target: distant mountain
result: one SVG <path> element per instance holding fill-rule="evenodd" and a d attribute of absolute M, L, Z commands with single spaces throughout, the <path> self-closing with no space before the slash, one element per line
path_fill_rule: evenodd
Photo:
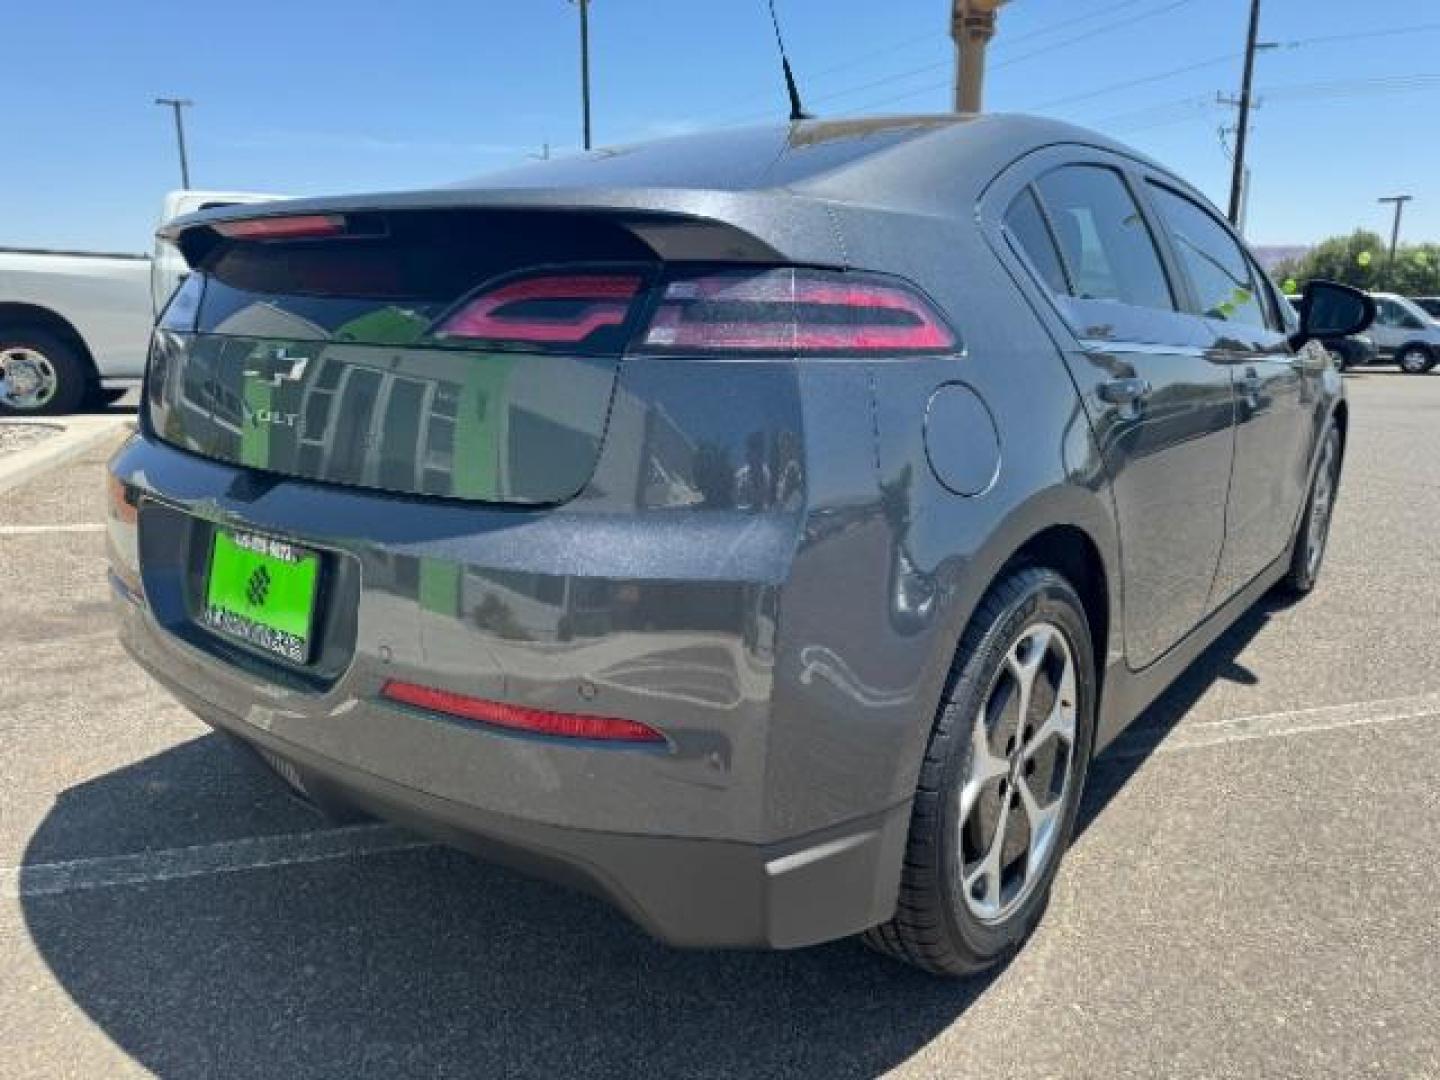
<path fill-rule="evenodd" d="M 1279 263 L 1286 260 L 1300 258 L 1310 250 L 1310 245 L 1272 245 L 1270 246 L 1252 246 L 1251 250 L 1261 265 L 1267 272 L 1272 270 Z"/>

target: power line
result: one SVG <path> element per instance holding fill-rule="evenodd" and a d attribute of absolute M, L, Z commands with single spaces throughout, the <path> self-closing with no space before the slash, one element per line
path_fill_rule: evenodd
<path fill-rule="evenodd" d="M 1238 57 L 1239 53 L 1229 53 L 1224 55 L 1155 74 L 1111 84 L 1083 93 L 1069 96 L 1025 107 L 1025 111 L 1038 111 L 1057 107 L 1106 95 L 1115 91 L 1158 82 L 1183 74 L 1228 62 Z"/>
<path fill-rule="evenodd" d="M 1133 86 L 1157 82 L 1209 66 L 1214 66 L 1243 55 L 1239 52 L 1134 80 L 1127 80 L 1098 88 L 1092 91 L 1027 107 L 1027 112 L 1054 108 L 1081 100 L 1086 100 Z M 1404 34 L 1432 32 L 1440 29 L 1440 23 L 1423 23 L 1409 26 L 1347 34 L 1326 35 L 1300 39 L 1282 43 L 1287 50 Z M 950 85 L 946 82 L 933 82 L 857 106 L 854 111 L 860 112 L 929 92 Z"/>
<path fill-rule="evenodd" d="M 864 54 L 806 73 L 807 81 L 813 85 L 815 81 L 836 73 L 871 64 L 878 58 L 889 55 L 923 42 L 929 43 L 937 40 L 936 32 L 928 31 L 876 49 L 867 50 Z M 1020 43 L 1045 36 L 1098 17 L 1154 1 L 1150 0 L 1119 0 L 1119 2 L 1104 5 L 1089 12 L 1023 33 L 1006 39 L 1004 47 L 1008 48 Z M 746 102 L 768 96 L 769 91 L 757 91 L 740 96 L 739 101 Z M 939 64 L 928 65 L 920 69 L 911 69 L 908 74 L 920 73 L 950 63 L 948 59 Z M 889 77 L 893 79 L 902 77 L 903 73 Z M 825 100 L 824 96 L 817 96 L 814 100 Z"/>
<path fill-rule="evenodd" d="M 1012 38 L 996 49 L 996 54 L 1003 58 L 994 66 L 1001 67 L 1054 51 L 1120 27 L 1169 12 L 1195 0 L 1169 0 L 1160 7 L 1129 18 L 1110 22 L 1065 40 L 1048 44 L 1018 57 L 1004 59 L 1006 51 L 1018 44 L 1100 16 L 1112 15 L 1119 11 L 1154 2 L 1154 0 L 1120 0 L 1095 11 Z M 948 56 L 943 59 L 811 97 L 812 102 L 830 101 L 952 66 L 954 61 Z M 951 85 L 948 78 L 944 83 L 932 83 L 908 92 L 904 96 L 921 93 L 937 87 Z M 770 116 L 768 112 L 734 116 L 733 121 L 738 122 Z M 842 64 L 828 70 L 843 70 L 848 65 Z M 926 35 L 926 39 L 933 39 L 934 35 Z M 872 103 L 861 108 L 874 107 Z"/>
<path fill-rule="evenodd" d="M 1258 87 L 1256 93 L 1268 102 L 1301 100 L 1308 103 L 1320 96 L 1335 100 L 1354 99 L 1391 93 L 1404 93 L 1430 89 L 1440 83 L 1440 72 L 1317 83 L 1284 84 Z M 1191 120 L 1197 113 L 1219 106 L 1212 96 L 1191 96 L 1156 104 L 1146 108 L 1115 114 L 1090 122 L 1091 126 L 1114 133 L 1139 131 Z"/>
<path fill-rule="evenodd" d="M 1110 84 L 1082 93 L 1027 106 L 1024 111 L 1037 111 L 1054 108 L 1097 97 L 1116 91 L 1158 82 L 1197 70 L 1221 64 L 1240 57 L 1241 53 L 1235 52 L 1152 75 Z M 1375 31 L 1313 37 L 1283 42 L 1282 47 L 1288 50 L 1320 45 L 1440 30 L 1440 23 L 1427 23 Z"/>
<path fill-rule="evenodd" d="M 1127 19 L 1111 22 L 1083 33 L 1013 57 L 1003 58 L 992 66 L 992 70 L 1008 66 L 1062 49 L 1116 29 L 1133 25 L 1138 22 L 1161 15 L 1193 2 L 1195 0 L 1170 0 L 1161 7 Z M 934 82 L 858 106 L 855 111 L 860 111 L 921 94 L 951 84 L 947 81 Z M 952 62 L 948 60 L 899 73 L 885 79 L 876 80 L 853 90 L 866 89 L 892 82 L 944 66 L 948 66 Z M 829 95 L 831 99 L 852 92 L 848 90 Z"/>
<path fill-rule="evenodd" d="M 1090 30 L 1086 32 L 1023 54 L 1017 57 L 1009 57 L 991 68 L 999 68 L 1013 65 L 1090 39 L 1118 28 L 1131 26 L 1138 22 L 1164 14 L 1195 1 L 1193 0 L 1171 0 L 1171 2 L 1160 8 L 1132 18 L 1111 23 Z"/>

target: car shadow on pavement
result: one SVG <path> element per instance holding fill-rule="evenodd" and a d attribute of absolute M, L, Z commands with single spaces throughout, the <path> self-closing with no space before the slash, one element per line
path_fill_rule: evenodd
<path fill-rule="evenodd" d="M 1255 686 L 1259 678 L 1239 661 L 1239 656 L 1275 614 L 1293 605 L 1293 601 L 1277 593 L 1270 593 L 1231 625 L 1167 690 L 1148 707 L 1116 741 L 1092 763 L 1076 827 L 1077 836 L 1092 824 L 1116 795 L 1164 741 L 1173 728 L 1180 723 L 1211 686 L 1220 681 Z"/>
<path fill-rule="evenodd" d="M 60 984 L 93 1023 L 137 1063 L 163 1077 L 428 1075 L 680 1077 L 798 1075 L 838 1078 L 872 1077 L 905 1061 L 947 1028 L 1000 976 L 999 971 L 961 981 L 938 980 L 871 953 L 852 940 L 789 953 L 675 951 L 654 942 L 601 902 L 486 865 L 439 846 L 376 855 L 43 895 L 27 895 L 22 871 L 21 904 L 32 941 Z M 26 865 L 125 851 L 169 849 L 241 836 L 301 831 L 321 824 L 273 784 L 259 782 L 221 736 L 209 735 L 63 792 L 28 846 Z M 1211 682 L 1237 676 L 1237 656 L 1274 610 L 1260 607 L 1241 620 L 1137 723 L 1139 743 L 1097 761 L 1080 820 L 1086 828 Z"/>

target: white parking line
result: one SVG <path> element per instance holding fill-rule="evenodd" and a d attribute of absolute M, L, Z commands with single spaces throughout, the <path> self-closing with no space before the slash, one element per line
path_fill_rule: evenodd
<path fill-rule="evenodd" d="M 26 525 L 12 525 L 0 526 L 0 536 L 15 536 L 58 533 L 84 533 L 103 532 L 107 526 L 103 523 L 79 523 L 73 524 Z"/>
<path fill-rule="evenodd" d="M 0 897 L 11 899 L 53 895 L 117 886 L 148 884 L 227 873 L 313 863 L 431 847 L 432 843 L 392 827 L 378 824 L 263 837 L 245 838 L 189 847 L 13 867 L 0 867 Z M 1162 754 L 1189 751 L 1236 742 L 1289 737 L 1339 729 L 1421 719 L 1440 719 L 1439 692 L 1394 699 L 1296 710 L 1178 726 L 1153 752 Z M 1143 756 L 1153 751 L 1146 747 L 1128 747 L 1123 742 L 1107 753 L 1113 757 Z"/>
<path fill-rule="evenodd" d="M 1410 720 L 1440 717 L 1440 691 L 1407 697 L 1318 707 L 1179 725 L 1152 751 L 1159 754 L 1179 752 L 1251 740 L 1285 737 L 1347 728 Z M 1127 745 L 1128 739 L 1123 737 L 1110 754 L 1115 757 L 1139 756 L 1152 752 L 1150 747 Z M 1136 741 L 1144 742 L 1146 732 L 1136 732 Z"/>
<path fill-rule="evenodd" d="M 52 895 L 116 886 L 156 883 L 210 875 L 311 863 L 429 847 L 434 844 L 390 826 L 377 824 L 271 836 L 246 838 L 180 848 L 5 868 L 0 868 L 0 896 L 10 899 Z"/>

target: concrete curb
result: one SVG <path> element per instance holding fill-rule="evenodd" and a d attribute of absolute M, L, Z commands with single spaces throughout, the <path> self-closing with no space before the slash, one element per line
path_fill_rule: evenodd
<path fill-rule="evenodd" d="M 125 416 L 95 416 L 37 420 L 4 420 L 4 424 L 58 426 L 63 429 L 61 433 L 44 440 L 36 446 L 0 457 L 0 494 L 5 493 L 49 470 L 77 458 L 133 425 L 132 418 Z"/>

